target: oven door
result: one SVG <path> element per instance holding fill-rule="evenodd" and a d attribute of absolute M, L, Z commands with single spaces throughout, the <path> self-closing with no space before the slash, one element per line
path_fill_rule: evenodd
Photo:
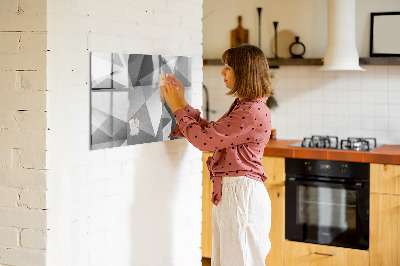
<path fill-rule="evenodd" d="M 296 241 L 360 249 L 367 250 L 369 245 L 369 187 L 368 183 L 354 183 L 323 181 L 317 179 L 310 181 L 310 178 L 286 177 L 286 206 L 285 210 L 286 218 L 285 229 L 286 239 Z"/>

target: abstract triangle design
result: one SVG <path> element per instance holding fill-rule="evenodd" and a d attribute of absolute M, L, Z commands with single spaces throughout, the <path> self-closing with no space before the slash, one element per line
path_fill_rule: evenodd
<path fill-rule="evenodd" d="M 95 144 L 106 143 L 111 141 L 112 140 L 111 136 L 110 136 L 102 131 L 102 130 L 99 129 L 92 133 L 92 143 Z"/>
<path fill-rule="evenodd" d="M 139 85 L 144 86 L 149 85 L 153 85 L 154 78 L 153 78 L 155 70 L 158 70 L 158 68 L 155 68 L 155 63 L 158 67 L 158 58 L 155 56 L 149 55 L 145 55 L 143 58 L 142 63 L 140 67 L 140 71 L 138 76 L 138 80 L 141 81 Z M 158 75 L 157 78 L 158 80 Z"/>
<path fill-rule="evenodd" d="M 126 88 L 130 87 L 130 82 L 128 70 L 128 59 L 129 59 L 127 54 L 120 54 L 114 53 L 113 72 L 112 79 L 113 77 L 113 88 L 116 89 Z M 117 62 L 114 61 L 117 60 Z"/>
<path fill-rule="evenodd" d="M 139 122 L 139 130 L 143 131 L 152 136 L 154 136 L 156 135 L 153 128 L 147 106 L 148 105 L 144 104 L 139 109 L 131 118 L 130 120 L 133 119 L 137 119 Z"/>
<path fill-rule="evenodd" d="M 162 104 L 160 100 L 160 97 L 159 92 L 155 91 L 153 94 L 146 102 L 147 107 L 148 106 L 150 106 L 153 108 L 148 109 L 148 113 L 149 113 L 153 129 L 158 129 L 160 122 L 162 114 Z"/>
<path fill-rule="evenodd" d="M 91 53 L 91 78 L 92 88 L 90 89 L 97 88 L 110 88 L 111 86 L 111 60 L 112 54 L 110 53 L 98 53 L 95 52 Z M 109 83 L 108 83 L 104 81 L 109 81 Z"/>
<path fill-rule="evenodd" d="M 145 55 L 140 55 L 130 54 L 128 58 L 128 71 L 129 75 L 130 85 L 129 87 L 132 87 L 140 85 L 139 80 L 138 78 L 142 63 L 144 56 Z"/>
<path fill-rule="evenodd" d="M 159 73 L 173 73 L 185 86 L 185 99 L 190 105 L 191 95 L 191 58 L 179 56 L 150 55 L 138 54 L 92 52 L 90 57 L 91 63 L 91 149 L 99 149 L 167 140 L 170 133 L 176 122 L 171 111 L 165 102 L 161 102 L 161 92 L 159 88 Z"/>

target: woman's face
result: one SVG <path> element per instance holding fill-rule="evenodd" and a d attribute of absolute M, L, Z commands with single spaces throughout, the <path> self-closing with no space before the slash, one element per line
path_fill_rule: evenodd
<path fill-rule="evenodd" d="M 223 76 L 225 85 L 227 88 L 232 89 L 234 88 L 235 81 L 235 77 L 233 69 L 228 65 L 226 63 L 223 69 L 222 68 L 221 75 Z"/>

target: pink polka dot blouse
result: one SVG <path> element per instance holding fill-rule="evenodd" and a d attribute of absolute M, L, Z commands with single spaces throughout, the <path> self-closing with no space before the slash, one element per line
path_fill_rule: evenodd
<path fill-rule="evenodd" d="M 263 182 L 267 179 L 262 166 L 261 160 L 263 156 L 264 149 L 270 139 L 271 121 L 270 111 L 266 105 L 267 96 L 263 98 L 235 100 L 228 111 L 217 122 L 209 122 L 200 117 L 200 111 L 195 109 L 189 105 L 182 109 L 175 111 L 174 115 L 179 124 L 171 132 L 170 137 L 186 137 L 191 144 L 202 151 L 214 151 L 214 155 L 207 160 L 207 166 L 210 173 L 210 178 L 213 183 L 213 192 L 211 201 L 214 205 L 218 205 L 222 197 L 221 181 L 224 176 L 245 176 Z"/>

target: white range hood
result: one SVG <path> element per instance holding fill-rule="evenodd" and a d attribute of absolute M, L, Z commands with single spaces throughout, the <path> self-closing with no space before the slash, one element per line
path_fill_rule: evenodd
<path fill-rule="evenodd" d="M 356 22 L 355 17 L 356 13 L 355 6 L 356 8 L 355 0 L 328 0 L 328 40 L 327 47 L 325 52 L 323 65 L 320 70 L 327 71 L 355 70 L 360 71 L 366 71 L 359 66 L 359 57 L 356 46 Z"/>

